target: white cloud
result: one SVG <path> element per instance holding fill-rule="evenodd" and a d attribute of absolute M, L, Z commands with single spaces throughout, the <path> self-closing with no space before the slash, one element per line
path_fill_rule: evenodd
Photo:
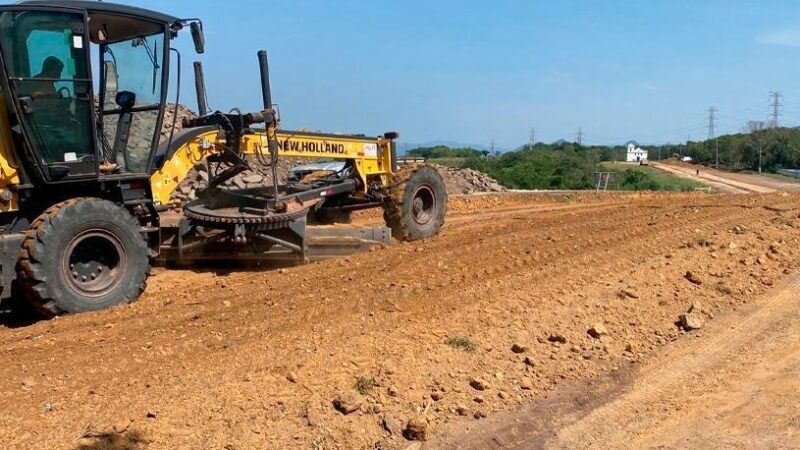
<path fill-rule="evenodd" d="M 761 44 L 785 46 L 800 47 L 800 28 L 785 28 L 783 29 L 776 30 L 762 34 L 756 37 L 756 42 Z"/>

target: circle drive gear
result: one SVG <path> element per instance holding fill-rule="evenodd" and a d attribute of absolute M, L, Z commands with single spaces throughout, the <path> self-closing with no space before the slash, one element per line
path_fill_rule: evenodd
<path fill-rule="evenodd" d="M 235 225 L 239 224 L 261 226 L 272 228 L 278 227 L 307 216 L 310 210 L 317 202 L 289 201 L 286 212 L 271 212 L 264 214 L 249 212 L 242 208 L 235 206 L 211 209 L 203 200 L 195 200 L 185 205 L 184 215 L 196 224 L 212 228 L 228 225 Z"/>

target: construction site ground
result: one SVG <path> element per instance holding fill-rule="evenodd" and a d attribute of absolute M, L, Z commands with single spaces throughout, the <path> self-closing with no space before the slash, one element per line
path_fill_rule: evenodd
<path fill-rule="evenodd" d="M 7 314 L 0 347 L 0 447 L 73 449 L 172 448 L 284 448 L 403 449 L 419 445 L 402 437 L 426 438 L 428 448 L 563 447 L 681 447 L 697 442 L 709 448 L 798 446 L 797 354 L 800 349 L 795 271 L 800 267 L 800 196 L 778 192 L 767 194 L 542 194 L 506 193 L 452 197 L 447 222 L 440 236 L 424 242 L 402 243 L 337 260 L 274 270 L 251 268 L 154 269 L 145 296 L 135 304 L 106 311 L 23 325 Z M 678 317 L 697 302 L 706 326 L 689 333 L 677 325 Z M 378 223 L 380 214 L 374 210 L 357 215 L 356 224 Z"/>

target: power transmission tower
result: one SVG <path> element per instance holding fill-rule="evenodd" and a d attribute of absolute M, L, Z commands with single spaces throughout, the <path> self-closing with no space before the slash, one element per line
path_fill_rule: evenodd
<path fill-rule="evenodd" d="M 583 137 L 582 129 L 580 126 L 576 135 L 576 141 L 578 145 L 582 145 L 582 141 Z"/>
<path fill-rule="evenodd" d="M 716 123 L 718 110 L 713 106 L 708 109 L 709 116 L 708 117 L 709 125 L 708 123 L 709 133 L 709 140 L 715 140 L 715 166 L 718 170 L 719 166 L 719 151 L 718 140 L 715 135 Z"/>
<path fill-rule="evenodd" d="M 491 154 L 494 155 L 495 153 L 495 143 L 494 139 L 492 139 L 491 144 Z"/>
<path fill-rule="evenodd" d="M 711 140 L 715 138 L 715 132 L 717 116 L 718 110 L 712 106 L 707 110 L 708 114 L 708 139 Z"/>
<path fill-rule="evenodd" d="M 530 150 L 533 150 L 535 143 L 535 128 L 531 127 L 530 130 L 530 137 L 529 135 L 530 143 Z"/>
<path fill-rule="evenodd" d="M 783 97 L 783 93 L 776 91 L 771 91 L 770 96 L 772 100 L 772 114 L 771 127 L 776 129 L 779 125 L 779 119 L 781 114 L 780 109 L 783 105 L 782 101 Z"/>

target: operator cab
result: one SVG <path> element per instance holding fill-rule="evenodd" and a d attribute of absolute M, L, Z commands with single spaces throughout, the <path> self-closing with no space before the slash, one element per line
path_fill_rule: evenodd
<path fill-rule="evenodd" d="M 10 112 L 14 139 L 28 152 L 27 159 L 37 162 L 28 171 L 36 172 L 45 183 L 54 183 L 75 180 L 149 174 L 154 150 L 159 143 L 169 80 L 170 41 L 188 21 L 140 8 L 93 1 L 36 0 L 0 7 L 0 54 L 2 58 L 2 89 Z M 201 28 L 192 23 L 192 31 L 196 44 L 202 40 Z"/>

